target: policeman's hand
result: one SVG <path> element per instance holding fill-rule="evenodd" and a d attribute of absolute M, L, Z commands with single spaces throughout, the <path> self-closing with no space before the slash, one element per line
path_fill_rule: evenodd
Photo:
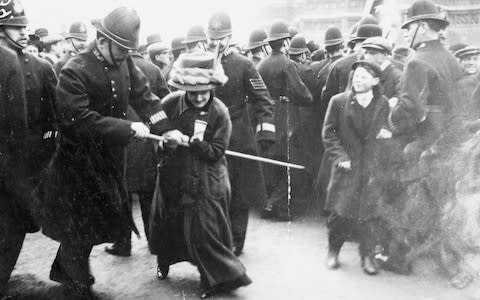
<path fill-rule="evenodd" d="M 147 138 L 147 135 L 150 134 L 150 130 L 144 123 L 140 122 L 135 122 L 131 123 L 131 128 L 134 133 L 134 136 L 138 138 Z"/>
<path fill-rule="evenodd" d="M 389 106 L 392 109 L 397 106 L 398 102 L 399 101 L 397 97 L 393 97 L 388 100 Z"/>
<path fill-rule="evenodd" d="M 338 168 L 339 168 L 346 171 L 350 171 L 351 169 L 351 161 L 343 161 L 338 163 Z"/>
<path fill-rule="evenodd" d="M 268 140 L 259 140 L 258 143 L 260 147 L 261 151 L 261 153 L 266 153 L 269 149 L 274 143 L 274 141 Z"/>

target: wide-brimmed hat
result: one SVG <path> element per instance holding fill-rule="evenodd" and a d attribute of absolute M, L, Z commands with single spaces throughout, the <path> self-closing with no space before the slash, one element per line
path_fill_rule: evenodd
<path fill-rule="evenodd" d="M 454 53 L 455 56 L 460 59 L 464 58 L 468 56 L 479 55 L 480 53 L 480 47 L 471 46 L 467 46 L 459 50 Z"/>
<path fill-rule="evenodd" d="M 409 7 L 406 13 L 406 21 L 402 24 L 401 28 L 406 29 L 408 25 L 414 22 L 422 20 L 429 20 L 427 19 L 442 21 L 447 27 L 449 24 L 445 14 L 439 9 L 441 8 L 431 1 L 427 0 L 417 0 Z"/>
<path fill-rule="evenodd" d="M 47 35 L 49 36 L 44 37 L 43 41 L 44 45 L 52 45 L 60 42 L 64 40 L 64 38 L 60 35 Z"/>
<path fill-rule="evenodd" d="M 132 8 L 124 7 L 120 7 L 111 12 L 104 18 L 100 20 L 98 19 L 92 20 L 92 24 L 98 32 L 102 33 L 106 37 L 121 47 L 130 50 L 135 50 L 138 46 L 138 40 L 140 25 L 140 19 L 136 11 Z"/>
<path fill-rule="evenodd" d="M 88 37 L 88 33 L 86 24 L 82 22 L 75 22 L 73 23 L 72 23 L 69 29 L 69 32 L 65 35 L 65 39 L 77 39 L 83 41 L 87 41 Z"/>
<path fill-rule="evenodd" d="M 152 44 L 154 43 L 161 42 L 163 41 L 160 34 L 157 34 L 156 33 L 149 35 L 146 39 L 146 45 L 147 47 Z"/>
<path fill-rule="evenodd" d="M 303 35 L 299 34 L 296 34 L 291 41 L 289 50 L 288 51 L 289 55 L 299 55 L 308 52 L 307 44 L 306 39 Z"/>
<path fill-rule="evenodd" d="M 359 66 L 363 67 L 369 71 L 374 77 L 380 78 L 382 75 L 382 71 L 380 67 L 377 64 L 370 62 L 366 60 L 358 60 L 360 61 L 356 61 L 352 66 L 352 70 L 356 70 Z"/>
<path fill-rule="evenodd" d="M 225 74 L 221 64 L 217 62 L 214 54 L 209 52 L 198 52 L 196 53 L 185 53 L 181 54 L 173 66 L 170 76 L 169 85 L 181 90 L 190 91 L 204 91 L 213 89 L 218 86 L 225 84 L 228 80 L 228 78 Z"/>
<path fill-rule="evenodd" d="M 386 53 L 389 55 L 393 54 L 392 53 L 392 46 L 390 42 L 386 39 L 380 36 L 376 36 L 378 37 L 372 37 L 367 39 L 363 42 L 361 47 L 365 49 L 373 49 Z"/>
<path fill-rule="evenodd" d="M 146 49 L 149 55 L 155 55 L 163 52 L 167 52 L 170 51 L 170 48 L 168 44 L 161 42 L 157 42 L 148 46 Z"/>

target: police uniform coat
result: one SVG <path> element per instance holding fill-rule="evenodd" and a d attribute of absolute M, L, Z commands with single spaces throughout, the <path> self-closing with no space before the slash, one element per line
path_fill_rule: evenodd
<path fill-rule="evenodd" d="M 439 40 L 433 40 L 422 43 L 411 56 L 405 67 L 401 81 L 401 92 L 398 105 L 392 109 L 391 116 L 391 124 L 397 133 L 409 133 L 421 140 L 425 145 L 429 145 L 439 137 L 440 133 L 447 129 L 453 112 L 454 102 L 457 98 L 456 94 L 457 90 L 456 84 L 462 75 L 462 69 L 455 57 L 445 49 Z"/>
<path fill-rule="evenodd" d="M 68 60 L 76 54 L 72 53 L 74 52 L 68 51 L 64 56 L 55 63 L 53 67 L 56 74 L 59 75 L 61 70 Z"/>
<path fill-rule="evenodd" d="M 353 53 L 349 55 L 339 59 L 334 63 L 333 63 L 326 80 L 324 91 L 322 95 L 322 101 L 325 105 L 325 107 L 328 107 L 328 103 L 333 96 L 337 94 L 341 93 L 345 91 L 349 85 L 350 73 L 351 73 L 353 64 L 358 60 L 358 53 Z"/>
<path fill-rule="evenodd" d="M 126 120 L 128 105 L 131 105 L 143 121 L 151 125 L 151 132 L 158 133 L 171 128 L 167 118 L 161 107 L 160 100 L 150 92 L 146 77 L 136 68 L 130 56 L 118 66 L 110 66 L 93 43 L 88 50 L 77 55 L 67 62 L 61 71 L 57 89 L 58 109 L 61 137 L 60 146 L 39 187 L 36 199 L 39 217 L 42 221 L 43 231 L 47 236 L 59 241 L 84 241 L 94 245 L 107 242 L 114 242 L 131 222 L 131 214 L 128 208 L 125 181 L 125 164 L 126 148 L 132 137 L 131 122 Z"/>
<path fill-rule="evenodd" d="M 29 146 L 27 155 L 31 178 L 34 184 L 38 182 L 40 172 L 48 165 L 56 149 L 57 145 L 56 96 L 55 91 L 57 83 L 57 77 L 52 67 L 49 63 L 30 54 L 17 51 L 18 56 L 24 77 L 28 116 L 27 122 L 29 133 L 27 142 Z"/>
<path fill-rule="evenodd" d="M 380 82 L 384 90 L 384 95 L 389 99 L 393 97 L 398 97 L 400 94 L 400 80 L 401 82 L 402 71 L 396 67 L 393 63 L 389 63 L 387 67 L 383 70 Z"/>
<path fill-rule="evenodd" d="M 228 78 L 227 84 L 217 88 L 215 92 L 217 97 L 228 107 L 232 124 L 232 134 L 229 149 L 235 151 L 254 155 L 258 155 L 257 141 L 265 140 L 274 141 L 272 102 L 266 86 L 254 65 L 249 59 L 233 52 L 222 55 L 221 61 L 225 74 Z M 232 187 L 232 208 L 248 209 L 250 202 L 263 202 L 266 196 L 265 185 L 261 165 L 257 162 L 233 158 L 229 158 L 229 170 Z M 247 107 L 247 99 L 253 110 L 257 127 L 256 135 L 252 128 Z"/>
<path fill-rule="evenodd" d="M 19 60 L 16 53 L 0 45 L 0 62 L 2 66 L 0 70 L 0 151 L 0 220 L 2 229 L 7 219 L 12 219 L 16 221 L 15 230 L 22 232 L 32 231 L 33 224 L 28 209 L 28 193 L 32 189 L 28 187 L 26 159 L 28 144 L 27 146 L 26 139 L 28 131 L 27 122 L 27 105 L 25 97 L 24 79 Z"/>
<path fill-rule="evenodd" d="M 276 132 L 275 143 L 270 151 L 273 157 L 284 159 L 287 157 L 287 134 L 291 134 L 292 131 L 300 125 L 299 111 L 298 106 L 307 106 L 312 104 L 312 95 L 301 79 L 293 61 L 288 58 L 280 51 L 274 50 L 271 55 L 262 61 L 258 67 L 260 73 L 275 103 L 274 112 Z M 287 129 L 287 118 L 289 121 L 289 133 Z"/>
<path fill-rule="evenodd" d="M 135 139 L 128 145 L 127 154 L 127 186 L 129 192 L 144 192 L 153 193 L 155 182 L 158 160 L 153 141 L 147 140 Z M 166 81 L 159 68 L 154 64 L 146 60 L 138 53 L 133 53 L 131 56 L 134 63 L 146 77 L 149 83 L 152 93 L 161 99 L 169 94 L 169 90 Z M 142 121 L 131 107 L 130 107 L 127 113 L 127 119 L 133 122 Z"/>
<path fill-rule="evenodd" d="M 210 288 L 217 285 L 242 278 L 245 274 L 245 268 L 232 252 L 233 243 L 228 214 L 230 195 L 230 189 L 225 152 L 228 146 L 232 127 L 227 108 L 221 101 L 213 96 L 203 108 L 196 108 L 190 104 L 185 91 L 176 91 L 162 100 L 168 118 L 185 136 L 194 136 L 196 122 L 201 121 L 207 124 L 203 139 L 204 147 L 200 148 L 190 147 L 181 147 L 171 150 L 166 164 L 159 169 L 161 191 L 157 190 L 152 209 L 150 247 L 151 252 L 157 255 L 157 261 L 161 267 L 183 261 L 188 261 L 197 266 L 200 272 L 203 288 Z"/>
<path fill-rule="evenodd" d="M 354 98 L 353 92 L 348 91 L 332 97 L 328 107 L 322 134 L 324 140 L 325 154 L 332 162 L 330 181 L 328 185 L 325 209 L 342 217 L 359 221 L 367 221 L 378 216 L 377 211 L 381 190 L 380 186 L 373 184 L 383 157 L 382 152 L 381 141 L 376 138 L 381 129 L 388 129 L 388 119 L 389 108 L 387 99 L 381 93 L 374 93 L 374 97 L 371 102 L 366 108 L 362 108 Z M 338 168 L 338 162 L 351 161 L 351 171 L 346 171 Z"/>

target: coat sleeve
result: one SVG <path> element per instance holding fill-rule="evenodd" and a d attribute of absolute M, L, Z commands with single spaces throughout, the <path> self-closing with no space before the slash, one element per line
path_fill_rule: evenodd
<path fill-rule="evenodd" d="M 322 102 L 324 107 L 328 107 L 329 102 L 331 98 L 340 92 L 339 89 L 338 85 L 339 77 L 338 73 L 339 71 L 335 64 L 333 65 L 332 65 L 328 73 L 324 88 L 322 94 Z"/>
<path fill-rule="evenodd" d="M 265 140 L 275 142 L 275 128 L 273 116 L 273 101 L 262 78 L 255 67 L 252 62 L 249 62 L 246 67 L 244 79 L 245 80 L 244 84 L 247 88 L 247 94 L 249 103 L 252 105 L 257 123 L 256 133 L 258 142 L 259 141 Z"/>
<path fill-rule="evenodd" d="M 70 67 L 66 66 L 61 71 L 55 97 L 59 99 L 57 107 L 60 118 L 61 125 L 75 128 L 75 132 L 81 137 L 89 139 L 99 137 L 111 143 L 118 144 L 128 144 L 130 138 L 132 134 L 130 126 L 131 122 L 123 119 L 105 116 L 102 115 L 96 111 L 91 109 L 91 101 L 95 101 L 95 99 L 91 99 L 87 92 L 86 79 L 82 78 L 80 71 L 74 69 Z"/>
<path fill-rule="evenodd" d="M 342 100 L 338 98 L 333 98 L 330 102 L 328 106 L 326 116 L 324 122 L 322 133 L 322 137 L 324 142 L 325 152 L 333 163 L 335 165 L 343 161 L 349 161 L 350 158 L 344 149 L 342 145 L 341 140 L 339 136 L 340 129 L 340 125 L 342 114 L 342 106 L 341 101 L 335 101 L 337 100 Z"/>
<path fill-rule="evenodd" d="M 311 105 L 313 101 L 312 99 L 312 95 L 300 77 L 296 68 L 293 63 L 289 63 L 285 69 L 284 74 L 286 78 L 286 82 L 287 86 L 286 89 L 288 98 L 294 103 L 300 106 L 304 106 Z"/>
<path fill-rule="evenodd" d="M 231 134 L 232 126 L 228 111 L 225 107 L 217 110 L 218 117 L 216 121 L 214 133 L 212 140 L 208 142 L 204 142 L 204 146 L 198 149 L 199 157 L 204 160 L 211 162 L 215 162 L 225 155 L 225 152 L 228 146 Z"/>
<path fill-rule="evenodd" d="M 43 83 L 43 93 L 42 98 L 45 99 L 44 106 L 42 114 L 43 124 L 45 124 L 44 132 L 49 131 L 54 131 L 58 130 L 57 110 L 56 105 L 57 105 L 56 96 L 57 77 L 53 67 L 46 63 L 43 66 L 44 77 L 45 79 Z"/>
<path fill-rule="evenodd" d="M 130 98 L 130 104 L 142 120 L 151 126 L 151 131 L 157 134 L 160 134 L 174 128 L 172 124 L 163 110 L 160 99 L 156 95 L 152 93 L 146 77 L 134 63 L 130 57 L 126 60 L 129 65 L 131 85 Z"/>
<path fill-rule="evenodd" d="M 8 123 L 11 127 L 14 134 L 15 140 L 20 140 L 26 137 L 27 131 L 27 110 L 25 94 L 25 88 L 24 79 L 20 65 L 20 64 L 16 56 L 12 55 L 11 67 L 7 79 L 7 86 L 2 88 L 6 89 L 6 96 L 5 103 L 12 108 L 8 109 L 5 117 L 10 120 Z"/>
<path fill-rule="evenodd" d="M 396 107 L 393 108 L 390 115 L 390 125 L 397 134 L 411 130 L 417 124 L 425 120 L 427 111 L 426 108 L 427 100 L 431 93 L 429 82 L 432 77 L 435 76 L 432 69 L 424 63 L 417 60 L 411 60 L 406 66 L 401 81 L 401 89 L 399 101 Z"/>

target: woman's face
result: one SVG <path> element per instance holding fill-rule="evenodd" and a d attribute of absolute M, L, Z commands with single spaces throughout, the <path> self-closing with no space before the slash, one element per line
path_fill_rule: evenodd
<path fill-rule="evenodd" d="M 205 91 L 187 91 L 187 95 L 188 99 L 192 104 L 193 106 L 197 108 L 201 108 L 205 106 L 208 102 L 210 100 L 211 94 L 211 90 L 207 90 Z"/>

